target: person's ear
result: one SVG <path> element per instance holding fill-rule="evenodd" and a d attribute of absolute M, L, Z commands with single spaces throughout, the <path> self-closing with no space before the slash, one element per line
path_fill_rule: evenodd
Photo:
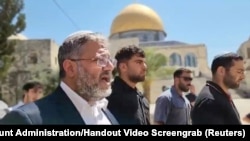
<path fill-rule="evenodd" d="M 221 76 L 223 76 L 224 75 L 226 70 L 225 69 L 224 67 L 220 66 L 219 66 L 217 70 L 217 73 Z"/>
<path fill-rule="evenodd" d="M 119 66 L 121 71 L 123 72 L 127 71 L 127 67 L 126 63 L 120 63 L 120 65 Z"/>
<path fill-rule="evenodd" d="M 66 73 L 66 75 L 68 75 L 70 77 L 74 77 L 77 72 L 77 67 L 76 63 L 70 60 L 65 60 L 63 63 L 63 68 Z"/>

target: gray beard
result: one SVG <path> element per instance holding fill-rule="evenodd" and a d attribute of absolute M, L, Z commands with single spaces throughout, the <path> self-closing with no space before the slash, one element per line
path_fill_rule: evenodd
<path fill-rule="evenodd" d="M 107 97 L 111 94 L 111 88 L 107 89 L 100 89 L 98 85 L 98 82 L 94 80 L 96 79 L 91 78 L 89 74 L 84 70 L 83 71 L 82 67 L 79 67 L 79 69 L 80 69 L 78 73 L 79 73 L 79 77 L 77 79 L 77 92 L 80 96 L 88 101 L 91 100 L 91 101 L 95 101 L 100 100 Z"/>

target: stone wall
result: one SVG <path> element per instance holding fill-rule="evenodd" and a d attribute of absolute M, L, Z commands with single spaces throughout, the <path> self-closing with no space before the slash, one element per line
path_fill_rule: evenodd
<path fill-rule="evenodd" d="M 54 63 L 56 58 L 53 54 L 57 53 L 58 47 L 54 42 L 49 39 L 46 39 L 42 40 L 21 40 L 17 41 L 17 43 L 15 47 L 15 51 L 13 55 L 15 56 L 15 60 L 11 66 L 8 71 L 8 74 L 5 79 L 1 81 L 1 91 L 2 97 L 7 103 L 9 106 L 16 104 L 19 99 L 21 99 L 23 93 L 22 90 L 22 86 L 27 82 L 31 80 L 35 80 L 43 82 L 46 80 L 48 75 L 54 71 L 58 70 L 58 66 Z M 55 51 L 52 54 L 51 50 Z M 54 59 L 51 59 L 51 57 L 54 57 Z"/>

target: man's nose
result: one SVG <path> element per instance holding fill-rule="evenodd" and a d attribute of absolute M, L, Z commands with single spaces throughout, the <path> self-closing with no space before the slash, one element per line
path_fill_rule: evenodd
<path fill-rule="evenodd" d="M 145 63 L 143 63 L 143 67 L 146 71 L 147 69 L 147 64 Z"/>
<path fill-rule="evenodd" d="M 241 80 L 245 79 L 245 75 L 244 73 L 241 77 Z"/>
<path fill-rule="evenodd" d="M 106 65 L 107 66 L 103 67 L 104 70 L 113 71 L 114 67 L 115 67 L 112 61 L 110 60 L 109 60 Z"/>

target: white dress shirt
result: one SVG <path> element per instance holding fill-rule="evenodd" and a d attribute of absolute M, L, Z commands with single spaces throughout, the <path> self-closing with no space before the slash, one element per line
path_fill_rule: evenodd
<path fill-rule="evenodd" d="M 60 85 L 61 87 L 72 102 L 80 114 L 85 123 L 85 124 L 90 125 L 102 125 L 100 124 L 106 125 L 110 125 L 111 123 L 102 110 L 106 108 L 108 103 L 107 99 L 103 99 L 99 101 L 95 101 L 97 102 L 93 105 L 89 105 L 89 104 L 86 100 L 81 97 L 76 93 L 69 87 L 63 82 L 61 81 Z"/>

